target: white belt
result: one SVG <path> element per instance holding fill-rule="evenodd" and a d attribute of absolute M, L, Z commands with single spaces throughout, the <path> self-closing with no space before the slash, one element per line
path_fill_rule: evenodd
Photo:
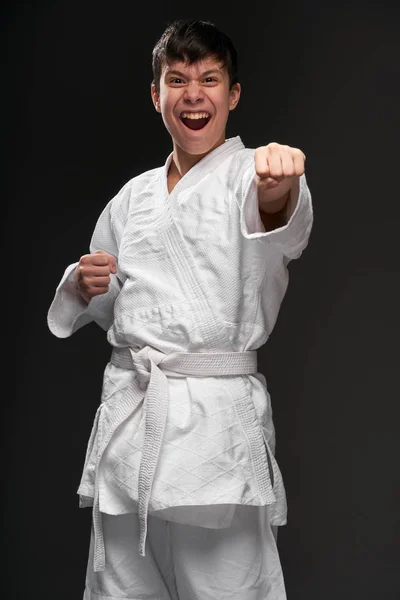
<path fill-rule="evenodd" d="M 136 370 L 138 386 L 142 392 L 142 398 L 146 403 L 146 413 L 145 432 L 138 481 L 138 513 L 140 530 L 139 553 L 145 557 L 145 545 L 147 533 L 147 520 L 148 508 L 154 476 L 163 439 L 168 410 L 169 393 L 167 376 L 182 377 L 198 377 L 231 376 L 253 374 L 257 372 L 257 351 L 214 353 L 172 353 L 167 355 L 147 346 L 138 352 L 128 348 L 114 348 L 109 361 L 117 367 Z M 99 508 L 98 488 L 95 494 L 93 510 L 94 542 L 94 571 L 102 571 L 105 567 L 105 552 L 101 516 Z"/>

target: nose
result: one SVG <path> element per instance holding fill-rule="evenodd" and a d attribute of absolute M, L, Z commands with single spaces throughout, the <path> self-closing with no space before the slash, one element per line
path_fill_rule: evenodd
<path fill-rule="evenodd" d="M 196 104 L 203 101 L 204 97 L 202 88 L 195 82 L 191 82 L 185 90 L 184 100 L 189 103 Z"/>

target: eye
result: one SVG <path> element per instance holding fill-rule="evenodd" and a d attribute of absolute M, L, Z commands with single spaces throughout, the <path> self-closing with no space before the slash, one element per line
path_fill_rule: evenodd
<path fill-rule="evenodd" d="M 218 81 L 216 77 L 215 77 L 209 76 L 211 77 L 206 77 L 204 81 L 206 83 L 217 83 Z"/>
<path fill-rule="evenodd" d="M 179 85 L 183 83 L 183 80 L 179 78 L 172 78 L 171 80 L 170 78 L 170 83 L 176 84 Z"/>

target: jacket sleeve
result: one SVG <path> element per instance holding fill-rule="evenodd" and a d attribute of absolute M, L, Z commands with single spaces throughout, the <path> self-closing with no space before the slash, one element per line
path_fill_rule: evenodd
<path fill-rule="evenodd" d="M 311 194 L 304 174 L 299 178 L 295 178 L 291 191 L 291 201 L 295 208 L 288 222 L 283 226 L 271 231 L 266 232 L 260 217 L 259 211 L 257 189 L 255 178 L 254 159 L 252 155 L 242 177 L 240 194 L 241 218 L 241 227 L 242 235 L 249 239 L 259 239 L 272 244 L 282 254 L 290 260 L 299 258 L 308 244 L 313 222 L 313 210 Z"/>
<path fill-rule="evenodd" d="M 130 196 L 129 181 L 114 198 L 107 204 L 97 221 L 90 243 L 89 249 L 90 253 L 101 249 L 115 257 L 117 262 L 117 274 L 110 274 L 111 281 L 107 293 L 93 297 L 88 304 L 82 298 L 73 281 L 73 275 L 78 262 L 70 264 L 66 269 L 57 287 L 47 315 L 47 323 L 50 330 L 56 337 L 63 338 L 69 337 L 76 331 L 85 325 L 93 321 L 106 331 L 111 327 L 114 317 L 114 304 L 125 280 L 125 276 L 119 271 L 118 260 L 120 243 L 126 218 L 128 204 Z"/>

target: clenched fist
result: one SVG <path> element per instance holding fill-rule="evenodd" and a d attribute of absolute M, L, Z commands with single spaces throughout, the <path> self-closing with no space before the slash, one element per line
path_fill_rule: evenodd
<path fill-rule="evenodd" d="M 285 208 L 290 196 L 290 191 L 295 177 L 299 177 L 304 173 L 306 156 L 300 149 L 272 142 L 266 146 L 258 147 L 255 152 L 255 167 L 259 208 L 261 213 L 266 213 L 277 214 L 285 210 L 285 219 L 290 219 L 290 214 Z"/>
<path fill-rule="evenodd" d="M 272 142 L 266 146 L 258 147 L 255 152 L 255 169 L 256 173 L 265 186 L 269 188 L 278 186 L 280 182 L 286 179 L 290 179 L 296 176 L 300 176 L 304 173 L 306 156 L 300 149 Z"/>
<path fill-rule="evenodd" d="M 115 257 L 101 250 L 81 256 L 79 263 L 75 270 L 73 278 L 80 293 L 84 300 L 88 303 L 95 296 L 107 293 L 109 289 L 109 285 L 111 281 L 110 273 L 117 273 L 116 261 Z"/>

